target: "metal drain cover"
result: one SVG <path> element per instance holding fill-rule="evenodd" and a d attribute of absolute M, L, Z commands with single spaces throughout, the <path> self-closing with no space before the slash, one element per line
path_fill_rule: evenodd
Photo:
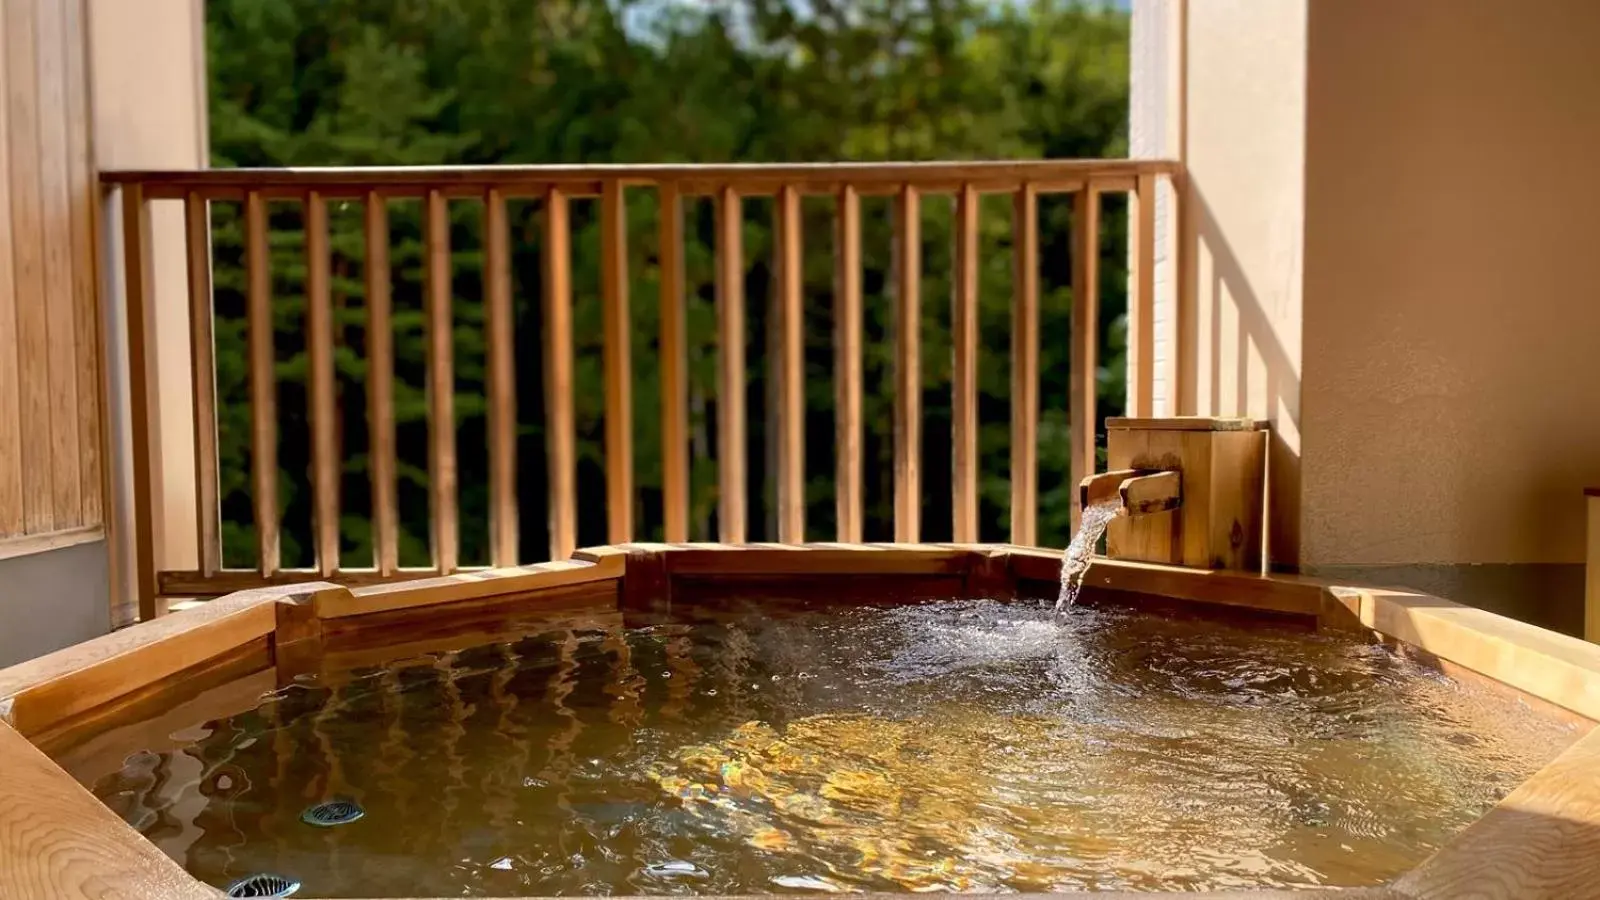
<path fill-rule="evenodd" d="M 258 873 L 239 880 L 230 885 L 225 893 L 228 898 L 283 898 L 293 896 L 300 888 L 302 882 L 271 873 Z"/>
<path fill-rule="evenodd" d="M 301 817 L 301 821 L 307 824 L 320 827 L 329 827 L 351 823 L 363 817 L 365 813 L 362 807 L 353 801 L 341 800 L 333 800 L 316 805 L 306 810 Z"/>

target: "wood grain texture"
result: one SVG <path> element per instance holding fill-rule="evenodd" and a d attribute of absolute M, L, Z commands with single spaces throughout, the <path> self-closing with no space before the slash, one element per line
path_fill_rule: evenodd
<path fill-rule="evenodd" d="M 9 898 L 168 898 L 172 900 L 214 900 L 217 891 L 198 882 L 8 726 L 0 722 L 0 769 L 6 773 L 6 802 L 0 805 L 0 895 Z"/>
<path fill-rule="evenodd" d="M 793 186 L 779 190 L 776 202 L 775 245 L 776 297 L 780 350 L 777 368 L 779 374 L 777 479 L 778 538 L 787 543 L 802 543 L 805 539 L 804 348 L 802 234 L 800 195 Z"/>
<path fill-rule="evenodd" d="M 83 524 L 78 375 L 79 366 L 78 327 L 73 301 L 74 260 L 72 256 L 68 134 L 65 116 L 66 82 L 62 3 L 34 2 L 37 106 L 39 217 L 43 291 L 38 297 L 46 324 L 47 372 L 49 405 L 48 435 L 50 463 L 48 474 L 54 528 L 71 528 Z"/>
<path fill-rule="evenodd" d="M 1010 541 L 1016 544 L 1033 544 L 1037 539 L 1038 474 L 1039 354 L 1038 296 L 1039 274 L 1037 190 L 1031 183 L 1013 194 L 1012 252 L 1013 258 L 1013 292 L 1011 312 L 1011 374 Z"/>
<path fill-rule="evenodd" d="M 324 619 L 337 619 L 395 610 L 478 600 L 498 595 L 517 594 L 571 585 L 618 579 L 624 575 L 625 556 L 610 556 L 595 562 L 576 560 L 552 561 L 528 566 L 499 568 L 470 573 L 462 573 L 389 585 L 377 585 L 357 589 L 344 595 L 330 595 L 320 598 L 316 605 L 317 615 Z"/>
<path fill-rule="evenodd" d="M 154 520 L 154 499 L 159 488 L 159 475 L 154 460 L 159 459 L 158 436 L 158 394 L 152 391 L 155 382 L 153 308 L 149 212 L 140 186 L 136 184 L 122 188 L 122 225 L 125 298 L 127 319 L 130 449 L 132 476 L 134 568 L 140 620 L 153 620 L 157 611 L 156 563 L 159 540 Z"/>
<path fill-rule="evenodd" d="M 104 539 L 107 531 L 102 523 L 67 529 L 60 529 L 33 535 L 21 535 L 0 539 L 0 559 L 14 558 Z"/>
<path fill-rule="evenodd" d="M 1513 791 L 1493 809 L 1429 859 L 1395 883 L 1396 891 L 1419 900 L 1575 900 L 1600 897 L 1600 774 L 1600 731 L 1594 730 Z"/>
<path fill-rule="evenodd" d="M 192 404 L 194 434 L 196 515 L 200 571 L 210 573 L 221 570 L 222 564 L 215 374 L 214 315 L 211 269 L 212 263 L 209 202 L 192 194 L 185 202 L 186 226 L 185 232 L 188 285 Z"/>
<path fill-rule="evenodd" d="M 313 522 L 315 554 L 318 570 L 329 576 L 339 568 L 339 489 L 341 465 L 338 443 L 338 416 L 335 388 L 333 324 L 327 203 L 317 190 L 308 194 L 304 205 L 307 267 L 306 288 L 306 345 L 308 360 L 308 401 L 311 432 L 311 477 L 313 493 Z"/>
<path fill-rule="evenodd" d="M 669 541 L 685 541 L 689 535 L 690 481 L 688 393 L 687 325 L 684 293 L 683 216 L 680 195 L 675 184 L 665 183 L 659 191 L 659 294 L 660 328 L 659 340 L 661 393 L 664 537 Z"/>
<path fill-rule="evenodd" d="M 601 204 L 601 272 L 603 347 L 606 398 L 605 437 L 608 539 L 615 543 L 631 539 L 634 525 L 631 346 L 628 286 L 627 218 L 624 185 L 618 181 L 608 181 L 603 189 Z"/>
<path fill-rule="evenodd" d="M 9 114 L 0 114 L 0 326 L 0 402 L 0 537 L 14 537 L 25 532 L 21 416 L 21 387 L 19 335 L 16 328 L 18 299 L 12 252 L 12 190 L 9 177 Z M 9 95 L 8 50 L 4 36 L 0 34 L 0 110 L 7 110 L 6 99 Z M 5 11 L 0 4 L 0 23 L 4 22 Z"/>
<path fill-rule="evenodd" d="M 510 242 L 505 197 L 499 189 L 490 189 L 484 199 L 485 256 L 484 263 L 487 372 L 490 533 L 491 562 L 496 566 L 514 566 L 519 560 L 517 469 L 517 402 L 515 384 L 515 324 L 512 295 Z"/>
<path fill-rule="evenodd" d="M 746 539 L 746 452 L 744 269 L 742 234 L 742 206 L 739 194 L 727 187 L 718 196 L 716 210 L 716 298 L 718 325 L 719 379 L 717 412 L 718 500 L 718 533 L 721 541 L 737 543 Z"/>
<path fill-rule="evenodd" d="M 845 187 L 838 194 L 835 229 L 835 289 L 834 312 L 836 473 L 835 478 L 837 541 L 858 543 L 863 537 L 864 499 L 862 399 L 863 381 L 861 229 L 859 195 L 854 187 Z"/>
<path fill-rule="evenodd" d="M 1091 185 L 1074 195 L 1072 223 L 1072 320 L 1068 410 L 1071 430 L 1070 477 L 1075 485 L 1096 471 L 1096 394 L 1098 366 L 1098 320 L 1100 201 L 1099 192 Z M 1082 514 L 1075 508 L 1072 513 L 1072 527 L 1075 534 Z"/>
<path fill-rule="evenodd" d="M 27 737 L 61 722 L 273 632 L 276 623 L 273 607 L 280 599 L 300 594 L 346 593 L 346 589 L 320 581 L 304 585 L 249 590 L 114 632 L 0 671 L 0 705 L 9 705 L 8 723 Z"/>
<path fill-rule="evenodd" d="M 572 351 L 569 204 L 567 197 L 560 190 L 551 190 L 545 197 L 544 308 L 545 346 L 544 384 L 547 423 L 546 430 L 548 470 L 550 553 L 552 559 L 565 559 L 577 547 L 576 516 L 576 481 L 575 420 L 573 404 L 573 364 Z"/>
<path fill-rule="evenodd" d="M 1155 349 L 1155 209 L 1156 179 L 1154 175 L 1141 174 L 1138 178 L 1136 190 L 1129 198 L 1129 245 L 1130 251 L 1128 336 L 1129 412 L 1133 417 L 1154 415 Z"/>
<path fill-rule="evenodd" d="M 1448 600 L 1414 592 L 1358 587 L 1339 587 L 1357 609 L 1362 624 L 1441 659 L 1450 661 L 1592 720 L 1600 720 L 1600 646 Z"/>
<path fill-rule="evenodd" d="M 459 543 L 456 440 L 454 403 L 453 330 L 453 297 L 448 205 L 444 196 L 438 189 L 428 192 L 425 207 L 425 237 L 427 268 L 425 300 L 428 418 L 428 453 L 431 542 L 434 565 L 447 574 L 458 566 Z"/>
<path fill-rule="evenodd" d="M 921 445 L 921 368 L 920 353 L 921 305 L 921 248 L 920 195 L 916 188 L 906 185 L 897 196 L 895 224 L 896 281 L 894 299 L 894 477 L 895 541 L 914 544 L 920 537 L 921 486 L 920 475 Z"/>
<path fill-rule="evenodd" d="M 63 52 L 66 65 L 67 89 L 64 113 L 68 129 L 68 170 L 73 280 L 73 306 L 75 310 L 79 361 L 77 368 L 83 516 L 85 526 L 105 523 L 105 498 L 109 474 L 103 462 L 107 452 L 102 424 L 107 416 L 99 291 L 102 260 L 96 238 L 99 233 L 97 218 L 100 197 L 92 157 L 88 79 L 86 11 L 82 2 L 64 2 Z"/>
<path fill-rule="evenodd" d="M 368 367 L 367 392 L 374 556 L 373 564 L 381 573 L 390 574 L 398 569 L 398 517 L 396 444 L 393 383 L 394 373 L 394 344 L 389 253 L 389 222 L 386 198 L 374 190 L 364 197 L 364 234 L 365 246 L 364 279 L 366 295 L 366 348 Z"/>
<path fill-rule="evenodd" d="M 1137 476 L 1125 480 L 1119 486 L 1119 499 L 1122 509 L 1130 516 L 1140 516 L 1177 509 L 1183 500 L 1181 476 L 1177 472 L 1163 472 L 1154 474 Z"/>
<path fill-rule="evenodd" d="M 953 538 L 957 543 L 978 541 L 978 289 L 979 195 L 970 185 L 958 192 L 955 211 L 952 313 L 952 477 Z"/>
<path fill-rule="evenodd" d="M 271 575 L 281 564 L 278 500 L 278 445 L 270 260 L 268 244 L 266 199 L 258 192 L 252 192 L 247 197 L 245 207 L 247 290 L 248 362 L 250 394 L 252 495 L 258 552 L 258 570 L 263 577 Z"/>
<path fill-rule="evenodd" d="M 55 503 L 51 422 L 51 384 L 49 376 L 49 323 L 44 260 L 46 242 L 41 195 L 43 177 L 40 150 L 41 113 L 37 73 L 37 0 L 13 0 L 5 5 L 1 38 L 6 44 L 8 138 L 9 142 L 12 275 L 15 287 L 15 323 L 19 376 L 19 417 L 12 426 L 20 432 L 24 530 L 29 533 L 45 533 L 55 528 Z"/>

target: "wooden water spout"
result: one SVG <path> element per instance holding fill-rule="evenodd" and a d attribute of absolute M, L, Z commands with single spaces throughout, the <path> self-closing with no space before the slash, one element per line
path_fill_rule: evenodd
<path fill-rule="evenodd" d="M 1179 508 L 1182 502 L 1182 475 L 1176 471 L 1151 471 L 1132 469 L 1121 469 L 1088 476 L 1079 483 L 1080 503 L 1084 508 L 1112 501 L 1117 503 L 1117 516 L 1138 516 L 1169 511 Z"/>
<path fill-rule="evenodd" d="M 1245 419 L 1176 417 L 1160 419 L 1107 419 L 1107 465 L 1113 471 L 1086 479 L 1079 486 L 1083 504 L 1116 499 L 1119 514 L 1109 522 L 1106 534 L 1106 556 L 1115 559 L 1179 565 L 1202 569 L 1260 571 L 1264 554 L 1264 497 L 1267 432 L 1263 423 Z"/>

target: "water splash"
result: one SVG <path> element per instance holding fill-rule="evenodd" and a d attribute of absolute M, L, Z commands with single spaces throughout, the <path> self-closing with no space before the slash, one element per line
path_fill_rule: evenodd
<path fill-rule="evenodd" d="M 1120 508 L 1119 499 L 1113 498 L 1090 505 L 1083 510 L 1079 528 L 1063 554 L 1060 591 L 1055 607 L 1058 611 L 1064 607 L 1072 605 L 1081 591 L 1094 551 L 1111 520 L 1115 518 Z"/>

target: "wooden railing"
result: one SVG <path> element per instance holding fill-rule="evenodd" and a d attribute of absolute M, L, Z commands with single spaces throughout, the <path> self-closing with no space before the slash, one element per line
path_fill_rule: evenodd
<path fill-rule="evenodd" d="M 456 440 L 453 407 L 449 198 L 475 198 L 483 204 L 490 554 L 493 566 L 519 565 L 512 279 L 506 205 L 513 197 L 543 200 L 543 296 L 550 556 L 565 559 L 577 542 L 570 198 L 600 198 L 606 508 L 609 542 L 635 538 L 625 191 L 655 190 L 660 201 L 660 365 L 664 535 L 671 543 L 689 539 L 689 421 L 681 199 L 708 195 L 714 202 L 719 395 L 741 397 L 746 379 L 741 199 L 772 196 L 775 219 L 775 310 L 778 328 L 776 439 L 777 535 L 783 543 L 822 538 L 805 530 L 801 196 L 828 195 L 835 199 L 836 534 L 827 537 L 854 543 L 863 537 L 861 197 L 892 196 L 897 252 L 894 264 L 894 538 L 902 543 L 921 539 L 920 303 L 922 199 L 954 194 L 952 473 L 953 536 L 957 542 L 978 541 L 978 202 L 983 193 L 1007 193 L 1013 201 L 1011 541 L 1036 543 L 1039 352 L 1039 197 L 1073 194 L 1072 348 L 1069 393 L 1073 482 L 1093 471 L 1101 194 L 1129 192 L 1129 414 L 1148 415 L 1153 387 L 1155 195 L 1159 180 L 1176 175 L 1176 164 L 1159 161 L 1095 161 L 689 166 L 578 166 L 244 170 L 102 173 L 106 189 L 120 192 L 129 345 L 136 560 L 142 618 L 156 614 L 158 596 L 206 595 L 258 585 L 319 578 L 358 583 L 460 572 Z M 155 549 L 150 361 L 152 284 L 150 204 L 178 200 L 186 207 L 198 569 L 158 572 Z M 315 569 L 280 569 L 277 435 L 267 201 L 303 203 L 307 313 L 305 329 Z M 219 511 L 210 208 L 212 201 L 242 203 L 256 569 L 224 569 Z M 339 558 L 339 473 L 328 237 L 329 200 L 363 203 L 373 559 L 371 567 L 346 567 Z M 399 565 L 389 214 L 391 198 L 422 199 L 429 487 L 432 567 L 405 570 Z M 746 426 L 742 402 L 718 410 L 719 539 L 746 541 Z"/>

